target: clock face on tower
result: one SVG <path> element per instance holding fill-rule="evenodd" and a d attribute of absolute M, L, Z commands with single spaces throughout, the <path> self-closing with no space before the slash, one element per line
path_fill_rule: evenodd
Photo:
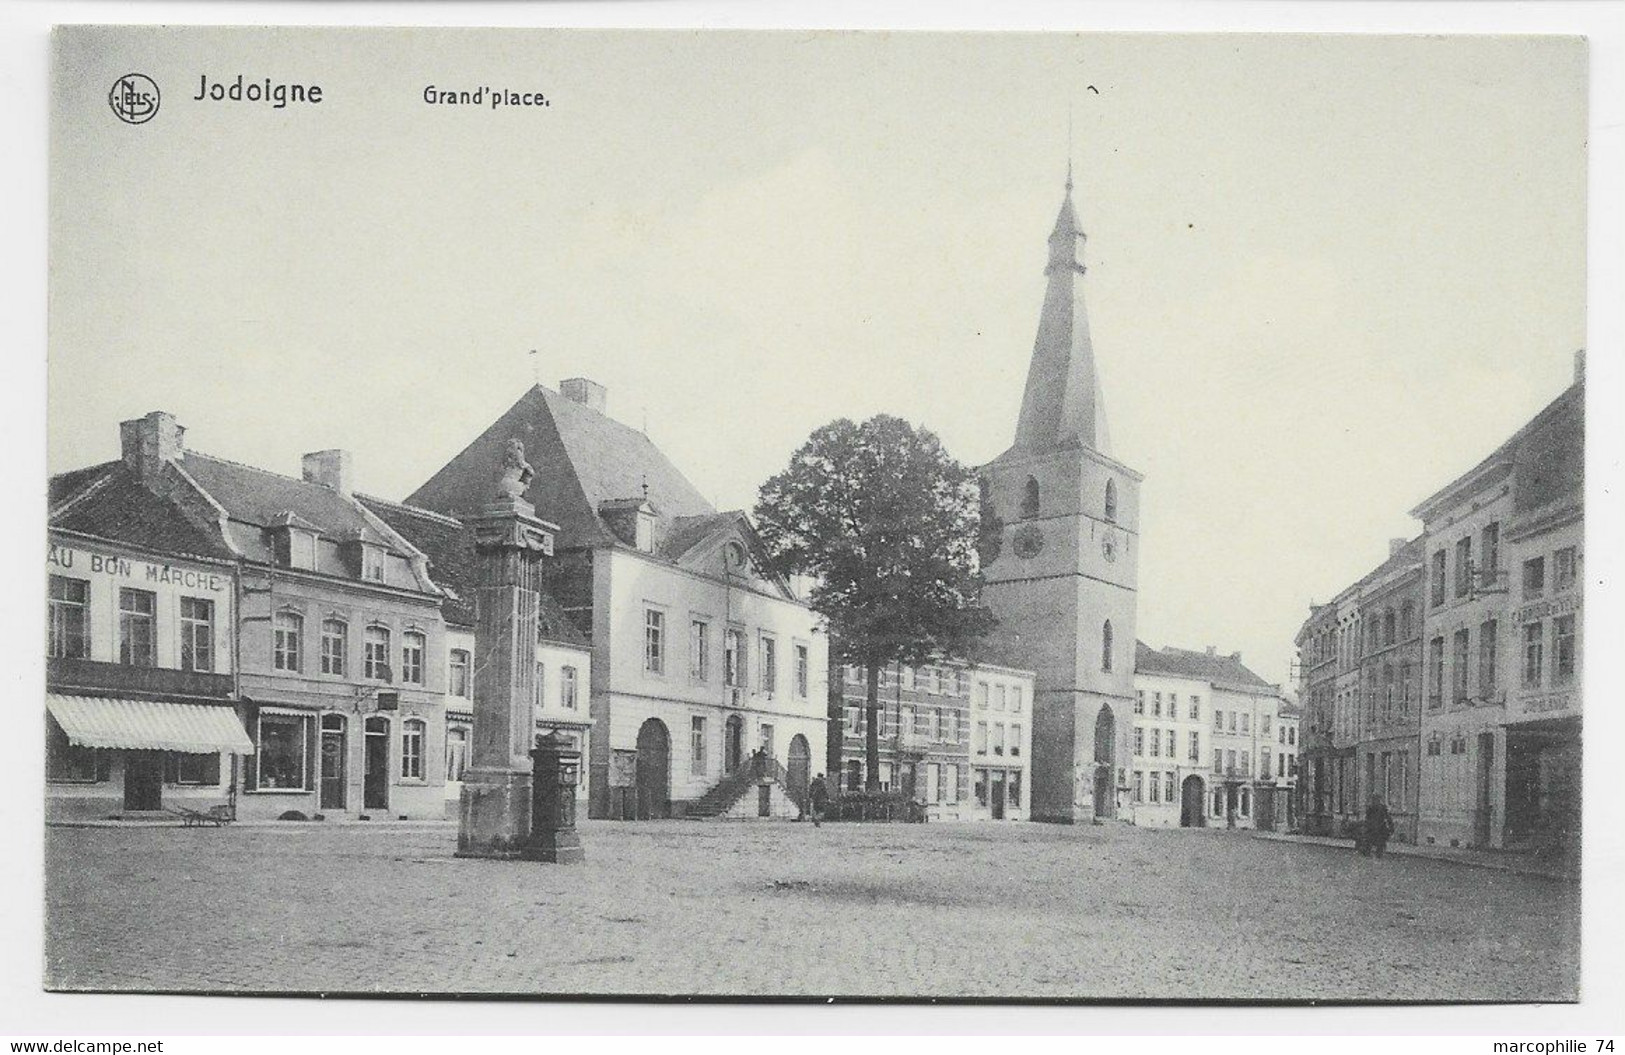
<path fill-rule="evenodd" d="M 1036 556 L 1042 549 L 1044 544 L 1044 537 L 1040 528 L 1033 524 L 1028 524 L 1019 529 L 1015 534 L 1012 541 L 1015 554 L 1022 559 L 1029 559 Z"/>

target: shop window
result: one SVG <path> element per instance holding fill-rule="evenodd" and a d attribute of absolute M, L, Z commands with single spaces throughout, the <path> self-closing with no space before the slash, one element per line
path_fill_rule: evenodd
<path fill-rule="evenodd" d="M 974 779 L 974 791 L 976 806 L 983 808 L 988 807 L 988 785 L 989 771 L 985 769 L 976 769 Z"/>
<path fill-rule="evenodd" d="M 256 769 L 254 786 L 260 790 L 310 790 L 309 767 L 310 719 L 304 716 L 261 714 L 257 720 L 256 754 L 250 757 Z"/>
<path fill-rule="evenodd" d="M 47 780 L 54 783 L 92 783 L 105 782 L 110 779 L 111 756 L 109 751 L 92 749 L 71 743 L 54 719 L 47 716 L 46 771 Z"/>
<path fill-rule="evenodd" d="M 1020 808 L 1022 804 L 1022 771 L 1016 770 L 1009 773 L 1006 786 L 1007 790 L 1006 799 L 1008 806 L 1012 808 Z"/>
<path fill-rule="evenodd" d="M 420 780 L 424 779 L 424 755 L 426 732 L 426 724 L 422 719 L 410 718 L 402 722 L 401 773 L 403 779 Z"/>
<path fill-rule="evenodd" d="M 1165 772 L 1164 777 L 1165 801 L 1171 804 L 1177 801 L 1176 790 L 1176 775 L 1172 772 Z"/>
<path fill-rule="evenodd" d="M 89 581 L 51 574 L 49 578 L 49 594 L 48 609 L 49 623 L 48 656 L 55 658 L 88 658 L 90 654 L 89 625 L 88 621 Z"/>
<path fill-rule="evenodd" d="M 220 782 L 220 757 L 218 753 L 195 753 L 167 752 L 165 756 L 165 781 L 171 785 L 192 786 L 218 786 Z"/>

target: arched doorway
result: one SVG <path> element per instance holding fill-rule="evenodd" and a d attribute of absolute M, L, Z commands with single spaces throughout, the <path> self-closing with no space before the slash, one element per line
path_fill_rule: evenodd
<path fill-rule="evenodd" d="M 798 803 L 802 802 L 809 786 L 811 777 L 810 746 L 806 738 L 799 733 L 791 738 L 789 746 L 787 771 L 789 791 L 792 799 Z"/>
<path fill-rule="evenodd" d="M 636 756 L 636 819 L 660 819 L 670 816 L 670 738 L 664 723 L 652 717 L 644 722 L 638 733 Z"/>
<path fill-rule="evenodd" d="M 1189 775 L 1182 784 L 1181 813 L 1181 827 L 1196 827 L 1205 826 L 1205 814 L 1204 807 L 1206 798 L 1202 780 L 1199 776 Z"/>
<path fill-rule="evenodd" d="M 1094 811 L 1096 817 L 1110 818 L 1115 816 L 1115 795 L 1113 787 L 1113 775 L 1115 763 L 1115 717 L 1109 705 L 1103 704 L 1097 717 L 1095 728 L 1094 759 L 1095 763 L 1094 788 Z"/>
<path fill-rule="evenodd" d="M 727 717 L 725 724 L 724 761 L 724 774 L 732 774 L 738 770 L 743 760 L 743 722 L 741 716 L 734 714 Z"/>

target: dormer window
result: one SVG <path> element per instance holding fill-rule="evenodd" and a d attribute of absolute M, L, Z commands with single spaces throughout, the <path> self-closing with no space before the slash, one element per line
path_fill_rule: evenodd
<path fill-rule="evenodd" d="M 340 552 L 345 567 L 350 574 L 365 581 L 383 582 L 385 578 L 385 568 L 386 550 L 376 543 L 359 537 L 354 537 L 340 543 Z"/>
<path fill-rule="evenodd" d="M 274 544 L 276 561 L 279 565 L 290 568 L 309 570 L 316 570 L 316 533 L 291 523 L 285 523 L 274 528 Z"/>
<path fill-rule="evenodd" d="M 654 531 L 656 516 L 655 508 L 644 498 L 606 500 L 598 505 L 598 511 L 605 524 L 620 541 L 643 552 L 652 552 L 654 548 Z"/>

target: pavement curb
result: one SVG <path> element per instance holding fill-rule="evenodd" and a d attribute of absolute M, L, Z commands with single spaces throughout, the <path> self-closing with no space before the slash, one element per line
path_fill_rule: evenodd
<path fill-rule="evenodd" d="M 1490 857 L 1472 857 L 1455 854 L 1435 853 L 1407 844 L 1388 847 L 1387 854 L 1394 856 L 1436 861 L 1469 867 L 1566 882 L 1577 883 L 1580 877 L 1577 871 L 1531 866 L 1521 862 Z M 1354 851 L 1353 841 L 1322 837 L 1286 835 L 1280 832 L 1250 832 L 1252 838 L 1267 841 L 1316 846 Z"/>

